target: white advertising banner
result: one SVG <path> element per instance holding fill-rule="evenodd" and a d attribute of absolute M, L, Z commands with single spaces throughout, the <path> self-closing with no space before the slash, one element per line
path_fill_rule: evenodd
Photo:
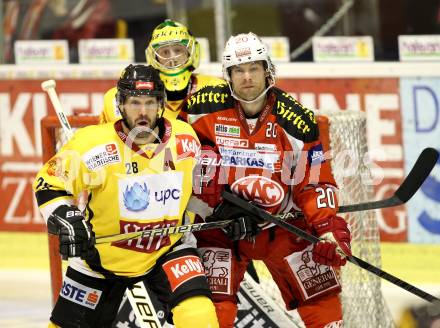
<path fill-rule="evenodd" d="M 290 52 L 289 41 L 287 37 L 261 37 L 262 41 L 268 46 L 269 53 L 273 62 L 289 62 L 290 58 Z"/>
<path fill-rule="evenodd" d="M 374 48 L 372 36 L 352 36 L 348 37 L 313 37 L 313 55 L 315 63 L 316 62 L 370 62 L 374 61 Z"/>
<path fill-rule="evenodd" d="M 69 53 L 67 40 L 27 40 L 25 41 L 15 41 L 14 46 L 15 64 L 69 64 Z"/>
<path fill-rule="evenodd" d="M 196 38 L 200 46 L 200 63 L 209 63 L 211 59 L 210 58 L 209 39 L 207 38 Z"/>
<path fill-rule="evenodd" d="M 130 63 L 134 61 L 134 45 L 132 39 L 83 39 L 79 41 L 78 49 L 79 53 L 79 62 L 82 64 L 96 64 L 103 63 L 107 64 L 112 63 Z"/>
<path fill-rule="evenodd" d="M 399 57 L 400 61 L 440 61 L 440 35 L 398 35 Z"/>

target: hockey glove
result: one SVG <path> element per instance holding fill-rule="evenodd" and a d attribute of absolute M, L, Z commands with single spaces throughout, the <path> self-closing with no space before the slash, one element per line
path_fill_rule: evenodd
<path fill-rule="evenodd" d="M 330 266 L 340 267 L 346 264 L 346 256 L 352 256 L 350 246 L 351 236 L 349 228 L 345 220 L 338 216 L 333 216 L 335 217 L 323 219 L 313 223 L 313 227 L 317 236 L 322 240 L 314 245 L 313 252 L 313 260 L 318 263 Z"/>
<path fill-rule="evenodd" d="M 84 259 L 91 257 L 94 253 L 94 234 L 89 223 L 85 219 L 80 210 L 75 206 L 61 205 L 54 210 L 47 223 L 49 233 L 55 234 L 59 236 L 60 253 L 64 260 L 71 257 L 80 257 Z"/>
<path fill-rule="evenodd" d="M 233 221 L 227 226 L 223 229 L 230 240 L 235 241 L 243 239 L 251 240 L 262 230 L 258 225 L 259 223 L 263 223 L 264 221 L 252 215 L 240 208 L 228 202 L 223 202 L 216 206 L 212 215 L 205 220 L 208 221 L 216 221 L 229 219 Z"/>
<path fill-rule="evenodd" d="M 194 170 L 193 189 L 194 195 L 205 203 L 210 207 L 213 208 L 220 203 L 221 197 L 221 193 L 224 188 L 224 184 L 219 184 L 220 168 L 220 155 L 217 148 L 204 144 L 201 148 L 201 155 L 198 163 Z"/>

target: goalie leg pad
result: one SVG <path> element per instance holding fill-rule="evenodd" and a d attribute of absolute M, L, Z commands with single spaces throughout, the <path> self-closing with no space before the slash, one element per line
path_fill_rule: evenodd
<path fill-rule="evenodd" d="M 203 328 L 210 327 L 215 328 L 219 326 L 216 314 L 216 310 L 212 302 L 208 297 L 204 296 L 194 296 L 184 300 L 178 304 L 172 309 L 173 317 L 174 324 L 176 328 L 184 328 L 188 327 L 197 328 Z"/>

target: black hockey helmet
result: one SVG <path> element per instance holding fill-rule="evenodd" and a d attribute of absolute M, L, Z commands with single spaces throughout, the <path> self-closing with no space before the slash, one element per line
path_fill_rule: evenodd
<path fill-rule="evenodd" d="M 136 65 L 129 64 L 123 71 L 117 83 L 118 95 L 118 101 L 121 105 L 127 96 L 140 96 L 145 95 L 158 97 L 158 101 L 164 102 L 165 96 L 165 90 L 164 85 L 160 78 L 159 73 L 156 69 L 151 66 L 143 65 L 140 64 Z"/>

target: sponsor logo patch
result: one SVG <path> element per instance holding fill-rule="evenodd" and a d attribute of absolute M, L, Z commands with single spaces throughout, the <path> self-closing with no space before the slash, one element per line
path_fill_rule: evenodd
<path fill-rule="evenodd" d="M 300 292 L 303 297 L 303 300 L 307 300 L 319 295 L 327 293 L 331 291 L 340 289 L 340 284 L 335 272 L 332 267 L 315 263 L 312 258 L 312 252 L 313 246 L 311 245 L 302 251 L 293 253 L 285 258 L 296 280 Z"/>
<path fill-rule="evenodd" d="M 135 84 L 135 88 L 138 89 L 153 90 L 154 88 L 154 82 L 148 81 L 150 82 L 142 81 L 136 81 Z"/>
<path fill-rule="evenodd" d="M 318 144 L 310 149 L 308 152 L 308 160 L 311 166 L 313 166 L 325 162 L 325 155 L 323 149 L 322 144 Z"/>
<path fill-rule="evenodd" d="M 193 278 L 205 275 L 204 269 L 199 257 L 193 255 L 189 255 L 166 261 L 162 266 L 167 276 L 170 283 L 171 288 L 173 292 L 180 286 L 187 281 Z"/>
<path fill-rule="evenodd" d="M 124 205 L 128 210 L 136 212 L 144 210 L 148 207 L 149 203 L 150 192 L 146 184 L 141 185 L 135 181 L 134 185 L 130 186 L 127 185 L 125 190 L 123 194 Z"/>
<path fill-rule="evenodd" d="M 231 189 L 234 193 L 243 197 L 248 200 L 252 201 L 264 207 L 271 207 L 280 204 L 284 198 L 285 194 L 283 189 L 279 183 L 268 178 L 263 176 L 251 175 L 252 176 L 243 177 L 237 180 L 232 184 Z"/>
<path fill-rule="evenodd" d="M 162 235 L 153 235 L 144 237 L 117 242 L 113 242 L 112 246 L 118 247 L 144 253 L 150 253 L 158 250 L 163 247 L 171 244 L 169 235 L 164 236 Z M 166 220 L 155 222 L 147 222 L 147 223 L 136 221 L 137 222 L 122 220 L 120 220 L 119 224 L 121 233 L 126 233 L 163 228 L 167 228 L 176 226 L 178 224 L 178 220 Z"/>
<path fill-rule="evenodd" d="M 240 137 L 240 127 L 238 126 L 222 124 L 215 124 L 215 135 L 221 136 L 236 137 Z"/>
<path fill-rule="evenodd" d="M 90 288 L 77 282 L 66 276 L 63 281 L 63 285 L 60 292 L 60 296 L 70 301 L 83 306 L 87 307 L 91 309 L 95 309 L 97 305 L 102 294 L 102 291 L 98 290 L 99 289 Z"/>
<path fill-rule="evenodd" d="M 256 142 L 254 146 L 256 150 L 267 151 L 271 151 L 273 152 L 277 150 L 277 148 L 275 144 L 257 143 Z"/>
<path fill-rule="evenodd" d="M 176 137 L 177 159 L 183 159 L 189 157 L 196 157 L 200 156 L 201 151 L 201 147 L 199 142 L 191 135 L 187 134 L 176 135 Z"/>
<path fill-rule="evenodd" d="M 95 170 L 107 165 L 118 163 L 121 161 L 119 152 L 115 143 L 105 144 L 99 145 L 87 152 L 81 157 L 83 161 L 89 170 Z"/>
<path fill-rule="evenodd" d="M 218 147 L 222 158 L 222 165 L 236 167 L 242 167 L 263 168 L 269 170 L 274 171 L 274 167 L 275 163 L 279 160 L 279 154 L 275 153 L 264 153 L 260 151 L 255 150 L 239 149 L 223 147 Z"/>
<path fill-rule="evenodd" d="M 246 139 L 228 138 L 226 137 L 216 136 L 216 144 L 219 145 L 223 146 L 247 148 L 249 147 L 249 141 Z"/>
<path fill-rule="evenodd" d="M 144 219 L 144 220 L 160 218 L 164 216 L 175 216 L 179 214 L 180 204 L 182 193 L 182 189 L 183 177 L 182 172 L 176 171 L 169 171 L 164 173 L 152 175 L 142 175 L 120 178 L 118 182 L 119 207 L 121 217 L 135 219 Z"/>
<path fill-rule="evenodd" d="M 231 257 L 232 257 L 230 249 L 216 248 L 198 248 L 199 252 L 201 252 L 206 275 L 212 292 L 222 294 L 231 294 Z"/>
<path fill-rule="evenodd" d="M 242 48 L 235 51 L 237 57 L 248 56 L 251 54 L 251 51 L 249 47 L 245 47 L 247 48 Z"/>

